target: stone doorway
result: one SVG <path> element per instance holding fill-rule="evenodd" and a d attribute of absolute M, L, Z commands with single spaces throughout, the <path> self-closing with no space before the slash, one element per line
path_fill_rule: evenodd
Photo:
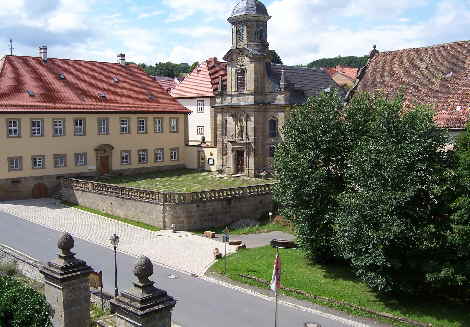
<path fill-rule="evenodd" d="M 100 175 L 108 174 L 111 173 L 112 169 L 112 152 L 114 149 L 114 147 L 108 144 L 104 144 L 95 148 L 96 156 L 96 163 L 97 173 Z"/>
<path fill-rule="evenodd" d="M 235 151 L 235 174 L 243 174 L 245 171 L 245 151 L 240 150 L 236 150 L 238 151 Z"/>

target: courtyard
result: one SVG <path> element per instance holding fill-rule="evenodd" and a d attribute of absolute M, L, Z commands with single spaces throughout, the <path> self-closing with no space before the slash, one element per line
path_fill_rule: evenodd
<path fill-rule="evenodd" d="M 198 192 L 202 191 L 223 189 L 274 183 L 274 179 L 265 179 L 251 178 L 244 176 L 223 176 L 216 173 L 208 172 L 202 172 L 194 170 L 184 169 L 179 170 L 166 171 L 130 176 L 116 176 L 103 178 L 97 181 L 101 182 L 123 186 L 164 192 Z"/>

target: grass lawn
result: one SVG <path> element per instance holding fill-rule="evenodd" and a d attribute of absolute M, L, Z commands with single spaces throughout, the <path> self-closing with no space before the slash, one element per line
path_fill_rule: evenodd
<path fill-rule="evenodd" d="M 91 213 L 109 218 L 115 220 L 131 225 L 152 231 L 159 231 L 160 229 L 154 226 L 132 220 L 129 219 L 116 216 L 97 210 L 77 205 L 67 202 L 63 202 L 64 205 L 85 211 Z"/>
<path fill-rule="evenodd" d="M 421 322 L 430 323 L 435 327 L 470 327 L 470 310 L 468 305 L 455 300 L 426 298 L 402 298 L 380 297 L 371 290 L 364 284 L 360 282 L 349 272 L 347 267 L 342 265 L 325 265 L 310 264 L 305 258 L 301 250 L 297 249 L 281 249 L 282 273 L 282 286 L 302 290 L 310 294 L 346 302 L 381 312 L 389 313 Z M 250 281 L 239 276 L 239 274 L 249 275 L 271 281 L 275 250 L 269 246 L 256 249 L 244 250 L 228 257 L 228 278 L 260 287 L 265 287 L 255 281 Z M 293 294 L 285 293 L 287 295 L 293 296 L 354 314 L 359 316 L 377 318 L 370 314 L 347 307 L 330 304 Z M 224 268 L 223 260 L 219 260 L 211 268 L 212 272 L 222 273 Z M 393 322 L 395 326 L 411 326 L 407 324 Z M 388 323 L 392 322 L 384 320 Z"/>
<path fill-rule="evenodd" d="M 195 192 L 207 190 L 212 190 L 230 188 L 253 185 L 272 183 L 274 180 L 268 180 L 244 177 L 217 177 L 217 173 L 205 172 L 185 169 L 183 170 L 165 171 L 139 175 L 133 176 L 124 176 L 107 178 L 99 181 L 107 183 L 130 187 L 159 191 L 172 192 Z"/>
<path fill-rule="evenodd" d="M 252 234 L 267 233 L 275 231 L 279 231 L 288 233 L 293 234 L 293 232 L 290 227 L 275 223 L 265 222 L 261 222 L 256 226 L 237 229 L 229 229 L 229 235 L 243 235 Z M 224 233 L 225 227 L 221 228 L 216 228 L 201 230 L 191 231 L 197 233 L 202 233 L 207 230 L 210 230 L 218 234 Z"/>

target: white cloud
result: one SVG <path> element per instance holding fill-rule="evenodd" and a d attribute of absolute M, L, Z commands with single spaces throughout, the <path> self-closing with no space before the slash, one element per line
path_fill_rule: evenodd
<path fill-rule="evenodd" d="M 157 11 L 147 12 L 145 12 L 138 15 L 138 19 L 150 18 L 151 17 L 158 16 L 163 14 L 163 11 L 159 10 L 155 10 Z"/>
<path fill-rule="evenodd" d="M 171 9 L 171 13 L 167 20 L 169 22 L 174 22 L 183 20 L 199 12 L 204 14 L 208 17 L 226 17 L 230 11 L 231 8 L 233 8 L 233 1 L 229 0 L 203 0 L 199 1 L 191 0 L 162 0 L 165 5 Z"/>

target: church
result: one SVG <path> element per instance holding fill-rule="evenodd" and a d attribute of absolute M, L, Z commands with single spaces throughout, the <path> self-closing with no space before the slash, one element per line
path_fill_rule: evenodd
<path fill-rule="evenodd" d="M 217 169 L 226 174 L 236 174 L 252 176 L 264 175 L 271 172 L 276 145 L 281 141 L 282 128 L 289 111 L 293 106 L 305 103 L 308 97 L 319 95 L 323 91 L 328 91 L 339 87 L 324 70 L 273 64 L 268 41 L 268 22 L 271 18 L 264 4 L 257 0 L 239 0 L 227 21 L 232 25 L 232 47 L 223 58 L 227 63 L 227 88 L 219 88 L 214 107 L 216 125 Z"/>

